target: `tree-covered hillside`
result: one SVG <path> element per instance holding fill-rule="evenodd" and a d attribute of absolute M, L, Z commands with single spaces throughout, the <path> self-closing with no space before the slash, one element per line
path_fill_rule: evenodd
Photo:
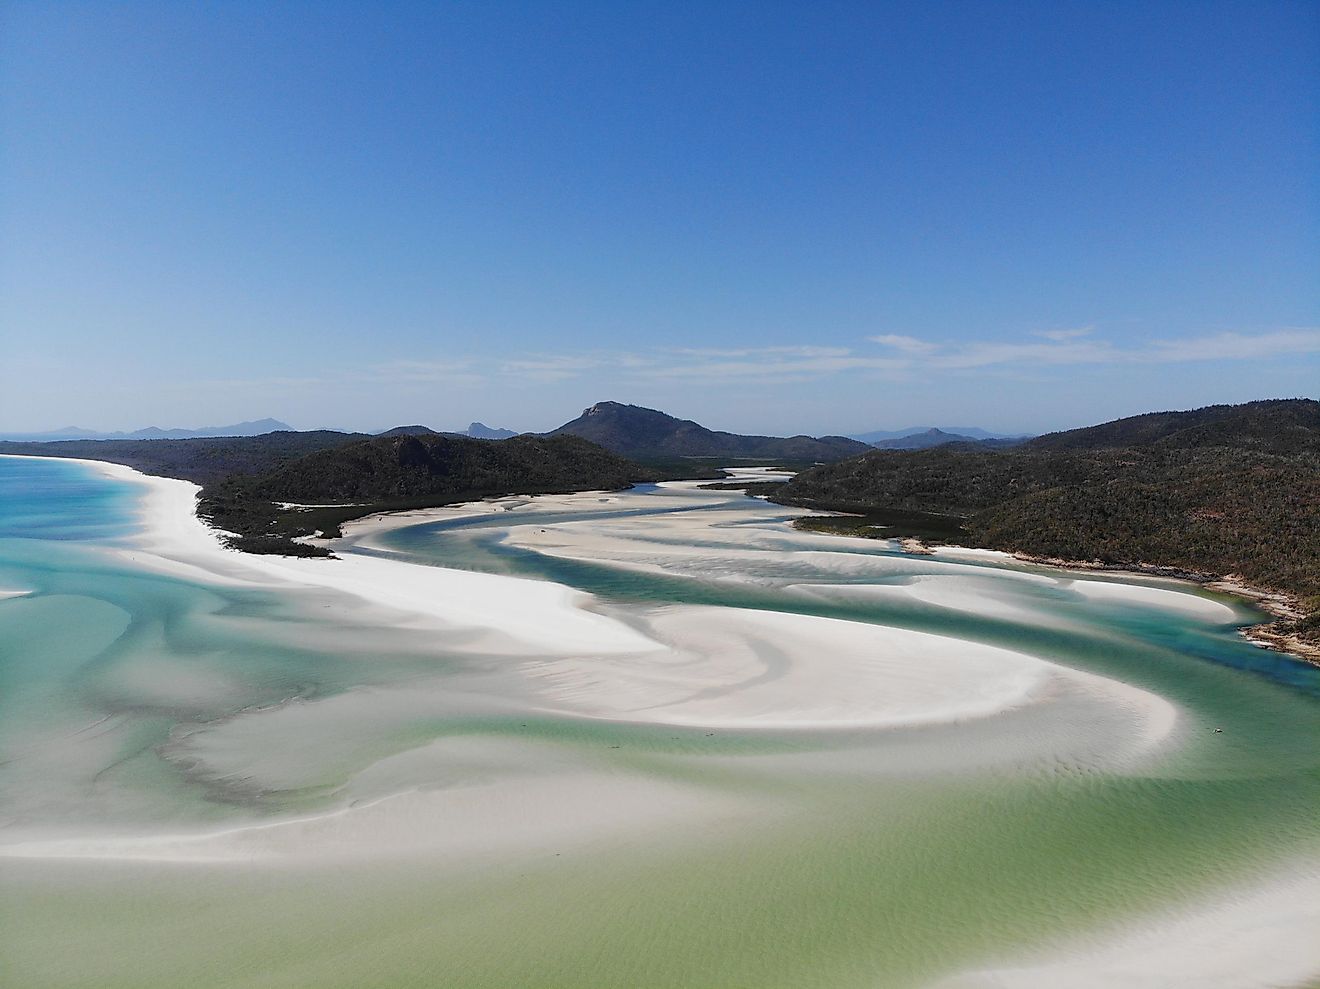
<path fill-rule="evenodd" d="M 526 435 L 499 441 L 441 435 L 411 435 L 376 438 L 310 454 L 242 486 L 251 494 L 273 500 L 304 502 L 373 501 L 492 492 L 567 491 L 626 487 L 645 476 L 639 465 L 574 436 L 545 437 Z"/>
<path fill-rule="evenodd" d="M 247 437 L 117 440 L 75 440 L 48 442 L 0 442 L 0 454 L 89 459 L 122 464 L 151 475 L 179 478 L 205 484 L 238 474 L 263 474 L 301 456 L 366 438 L 366 434 L 321 430 L 308 432 L 280 431 Z"/>
<path fill-rule="evenodd" d="M 979 545 L 1045 557 L 1120 565 L 1152 564 L 1212 575 L 1239 574 L 1252 584 L 1300 596 L 1312 612 L 1320 611 L 1320 402 L 1289 400 L 1146 416 L 1040 438 L 1006 451 L 955 445 L 920 451 L 881 451 L 803 472 L 771 493 L 774 500 L 789 504 L 857 511 L 899 510 L 957 515 L 970 539 Z"/>
<path fill-rule="evenodd" d="M 577 418 L 553 430 L 551 435 L 569 434 L 581 437 L 630 458 L 657 462 L 681 457 L 694 458 L 755 459 L 814 463 L 835 461 L 864 452 L 869 446 L 859 441 L 840 436 L 814 437 L 806 436 L 778 437 L 737 434 L 709 429 L 694 421 L 680 419 L 656 410 L 614 402 L 602 402 L 588 408 Z"/>
<path fill-rule="evenodd" d="M 1238 405 L 1219 405 L 1189 411 L 1152 413 L 1126 418 L 1095 426 L 1044 435 L 1027 442 L 1026 447 L 1038 450 L 1077 450 L 1153 446 L 1183 449 L 1220 446 L 1289 455 L 1307 452 L 1320 453 L 1320 402 L 1307 399 L 1262 400 Z"/>
<path fill-rule="evenodd" d="M 321 550 L 291 540 L 315 532 L 334 533 L 342 522 L 376 512 L 431 506 L 507 494 L 537 494 L 623 488 L 654 477 L 647 469 L 574 436 L 546 437 L 523 435 L 497 441 L 442 435 L 395 435 L 348 443 L 299 458 L 261 475 L 238 475 L 204 486 L 199 511 L 219 528 L 237 535 L 232 545 L 250 552 L 324 554 Z M 287 504 L 333 506 L 311 509 L 282 507 Z"/>

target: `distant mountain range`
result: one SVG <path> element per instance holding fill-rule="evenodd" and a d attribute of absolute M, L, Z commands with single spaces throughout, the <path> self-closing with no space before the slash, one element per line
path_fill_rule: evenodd
<path fill-rule="evenodd" d="M 382 436 L 400 436 L 404 435 L 421 436 L 429 435 L 501 440 L 520 435 L 515 431 L 507 429 L 490 427 L 478 421 L 473 421 L 465 431 L 440 431 L 421 425 L 398 426 L 375 434 Z"/>
<path fill-rule="evenodd" d="M 693 421 L 680 419 L 653 409 L 607 401 L 590 406 L 577 418 L 551 431 L 548 435 L 570 434 L 586 439 L 623 456 L 648 461 L 681 458 L 765 459 L 804 462 L 833 462 L 865 452 L 870 448 L 863 442 L 841 436 L 812 437 L 801 435 L 786 438 L 754 435 L 743 435 L 709 429 Z"/>
<path fill-rule="evenodd" d="M 973 426 L 915 426 L 897 430 L 877 430 L 861 434 L 848 434 L 852 438 L 882 448 L 900 448 L 887 445 L 886 441 L 905 439 L 920 434 L 942 433 L 946 435 L 957 436 L 959 441 L 970 441 L 996 439 L 1020 439 L 1024 436 L 997 433 Z"/>
<path fill-rule="evenodd" d="M 292 427 L 281 421 L 270 418 L 221 426 L 213 426 L 193 428 L 163 428 L 152 426 L 130 432 L 104 432 L 72 426 L 52 431 L 36 433 L 14 433 L 0 434 L 0 440 L 34 442 L 93 439 L 98 440 L 121 439 L 185 439 L 189 438 L 253 436 L 278 431 L 291 431 Z"/>
<path fill-rule="evenodd" d="M 884 439 L 873 442 L 872 446 L 878 449 L 903 450 L 927 449 L 952 443 L 969 443 L 988 446 L 1011 446 L 1024 442 L 1024 439 L 1009 437 L 983 437 L 944 431 L 937 428 L 933 428 L 892 439 Z"/>
<path fill-rule="evenodd" d="M 0 433 L 0 441 L 17 442 L 52 442 L 78 440 L 188 439 L 214 437 L 251 437 L 279 431 L 294 431 L 292 426 L 272 417 L 222 426 L 212 426 L 193 428 L 162 428 L 153 426 L 129 432 L 105 432 L 73 426 L 51 431 L 31 433 Z M 398 426 L 375 435 L 433 435 L 464 436 L 483 439 L 506 439 L 519 434 L 513 430 L 493 427 L 474 421 L 464 431 L 439 431 L 423 425 Z M 344 432 L 349 435 L 357 435 L 351 431 L 337 430 L 315 432 Z"/>

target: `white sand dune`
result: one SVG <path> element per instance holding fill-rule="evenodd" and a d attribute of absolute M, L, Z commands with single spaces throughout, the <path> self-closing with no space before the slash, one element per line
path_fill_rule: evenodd
<path fill-rule="evenodd" d="M 813 600 L 861 602 L 897 602 L 914 601 L 986 617 L 1036 625 L 1063 626 L 1069 622 L 1051 608 L 1049 598 L 1033 599 L 1024 597 L 1012 584 L 1019 574 L 1003 580 L 999 574 L 991 576 L 972 576 L 954 572 L 914 576 L 899 583 L 873 584 L 792 584 L 786 589 L 793 593 Z"/>

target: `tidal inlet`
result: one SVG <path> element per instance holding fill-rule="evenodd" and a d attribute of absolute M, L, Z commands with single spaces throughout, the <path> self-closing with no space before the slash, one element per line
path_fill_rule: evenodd
<path fill-rule="evenodd" d="M 1175 581 L 1046 568 L 958 547 L 910 556 L 895 542 L 797 531 L 799 510 L 686 481 L 623 490 L 508 498 L 377 516 L 347 524 L 325 560 L 228 551 L 194 513 L 195 485 L 92 462 L 0 457 L 0 982 L 9 987 L 830 987 L 1287 987 L 1320 985 L 1320 670 L 1246 643 L 1237 630 L 1262 618 L 1241 600 Z"/>

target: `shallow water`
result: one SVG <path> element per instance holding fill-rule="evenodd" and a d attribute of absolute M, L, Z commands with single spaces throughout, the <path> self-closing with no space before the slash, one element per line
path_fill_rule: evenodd
<path fill-rule="evenodd" d="M 410 624 L 331 590 L 179 578 L 132 557 L 140 491 L 75 464 L 0 459 L 0 589 L 31 592 L 0 603 L 0 850 L 26 847 L 25 857 L 1 857 L 0 957 L 10 986 L 921 986 L 976 968 L 1020 963 L 1147 917 L 1176 913 L 1283 871 L 1307 870 L 1320 860 L 1320 671 L 1245 643 L 1235 628 L 1258 617 L 1241 603 L 1166 581 L 1140 584 L 1192 597 L 1151 602 L 1086 596 L 1071 582 L 1091 578 L 990 560 L 903 557 L 885 543 L 799 535 L 783 524 L 784 510 L 733 494 L 662 488 L 394 529 L 340 551 L 559 582 L 591 593 L 596 612 L 646 630 L 694 606 L 834 619 L 997 647 L 1143 689 L 1177 708 L 1171 735 L 1146 746 L 1138 714 L 1068 680 L 1054 682 L 1048 697 L 999 715 L 899 729 L 727 729 L 592 716 L 555 703 L 524 657 L 491 652 L 469 631 Z M 255 824 L 261 846 L 204 837 Z M 1151 972 L 1146 985 L 1180 985 L 1177 972 Z M 284 823 L 349 809 L 329 825 Z M 202 845 L 170 845 L 159 836 L 203 836 Z M 1280 924 L 1280 953 L 1299 935 Z M 151 855 L 130 851 L 145 836 Z"/>

